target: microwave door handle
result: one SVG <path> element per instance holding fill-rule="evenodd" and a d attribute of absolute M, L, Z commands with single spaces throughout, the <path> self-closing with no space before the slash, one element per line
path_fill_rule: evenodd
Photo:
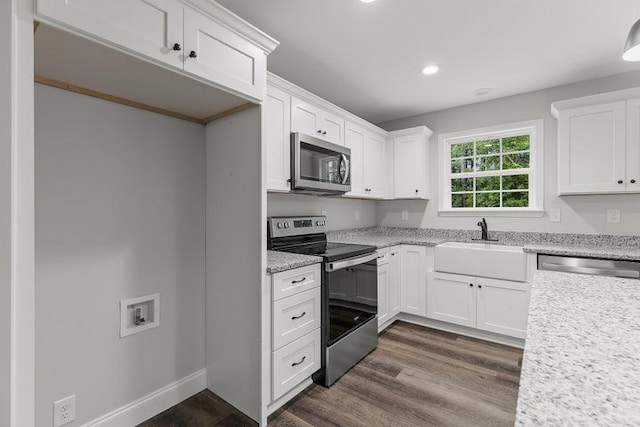
<path fill-rule="evenodd" d="M 346 186 L 347 180 L 348 182 L 350 172 L 349 161 L 346 156 L 345 154 L 341 154 L 341 164 L 345 164 L 344 174 L 341 170 L 340 178 L 341 176 L 341 183 Z"/>

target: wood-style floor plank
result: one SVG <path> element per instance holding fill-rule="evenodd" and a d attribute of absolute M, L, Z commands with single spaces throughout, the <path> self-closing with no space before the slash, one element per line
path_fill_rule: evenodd
<path fill-rule="evenodd" d="M 381 334 L 378 348 L 364 359 L 330 388 L 313 385 L 270 417 L 269 427 L 333 427 L 338 426 L 361 427 L 416 427 L 513 426 L 516 408 L 522 350 L 402 322 L 397 322 Z M 142 424 L 142 427 L 256 426 L 257 424 L 209 391 L 204 391 Z"/>

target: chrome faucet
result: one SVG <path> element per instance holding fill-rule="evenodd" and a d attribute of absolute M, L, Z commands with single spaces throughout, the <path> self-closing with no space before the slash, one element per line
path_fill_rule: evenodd
<path fill-rule="evenodd" d="M 472 240 L 493 241 L 497 241 L 497 239 L 489 239 L 488 236 L 488 228 L 487 223 L 485 218 L 481 218 L 483 219 L 476 224 L 481 227 L 481 239 L 472 239 Z"/>

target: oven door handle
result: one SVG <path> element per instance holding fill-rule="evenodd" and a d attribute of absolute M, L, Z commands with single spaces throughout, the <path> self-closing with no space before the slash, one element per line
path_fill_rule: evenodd
<path fill-rule="evenodd" d="M 364 264 L 370 261 L 377 260 L 377 253 L 375 252 L 366 256 L 348 259 L 347 260 L 327 263 L 325 266 L 325 271 L 330 272 L 346 268 L 357 265 Z"/>

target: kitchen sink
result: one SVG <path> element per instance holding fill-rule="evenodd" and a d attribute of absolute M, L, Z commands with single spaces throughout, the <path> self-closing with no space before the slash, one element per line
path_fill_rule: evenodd
<path fill-rule="evenodd" d="M 526 256 L 522 247 L 502 245 L 483 242 L 448 242 L 435 246 L 435 271 L 459 274 L 525 282 L 527 278 Z"/>

